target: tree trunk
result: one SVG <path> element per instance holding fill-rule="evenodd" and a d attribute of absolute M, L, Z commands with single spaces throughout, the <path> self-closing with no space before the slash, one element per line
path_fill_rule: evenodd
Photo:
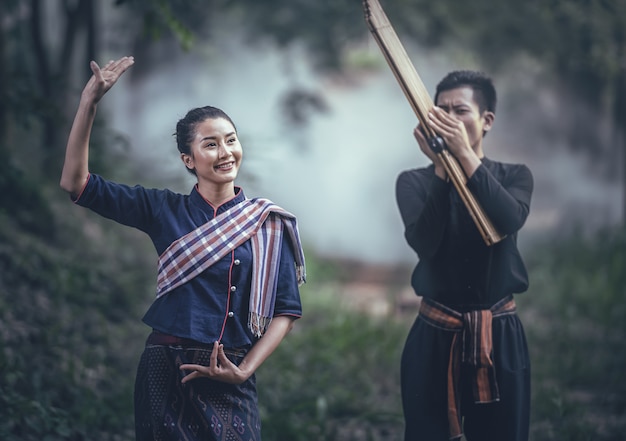
<path fill-rule="evenodd" d="M 616 80 L 615 95 L 613 110 L 613 123 L 615 127 L 615 143 L 621 159 L 622 164 L 621 171 L 622 189 L 621 224 L 626 230 L 626 50 L 622 45 L 621 57 L 617 58 L 622 60 L 621 64 L 621 68 Z"/>
<path fill-rule="evenodd" d="M 47 45 L 47 38 L 43 33 L 41 0 L 31 0 L 31 33 L 37 66 L 39 91 L 48 104 L 42 115 L 42 124 L 41 143 L 45 148 L 42 153 L 42 172 L 46 177 L 56 178 L 60 169 L 65 143 L 65 134 L 69 129 L 71 121 L 64 111 L 69 107 L 65 101 L 71 95 L 67 93 L 68 87 L 71 83 L 71 61 L 75 52 L 76 43 L 81 27 L 85 29 L 87 35 L 84 56 L 88 59 L 78 61 L 87 67 L 89 62 L 94 56 L 96 50 L 95 21 L 93 0 L 81 0 L 72 8 L 68 6 L 63 10 L 66 24 L 60 50 L 57 59 L 49 55 L 54 53 Z"/>
<path fill-rule="evenodd" d="M 4 155 L 6 154 L 7 144 L 8 104 L 8 92 L 7 87 L 9 83 L 8 79 L 5 49 L 5 33 L 0 29 L 0 110 L 0 160 L 5 160 Z"/>

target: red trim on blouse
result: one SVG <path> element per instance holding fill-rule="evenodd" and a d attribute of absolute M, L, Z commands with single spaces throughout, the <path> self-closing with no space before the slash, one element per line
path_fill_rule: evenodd
<path fill-rule="evenodd" d="M 77 203 L 80 198 L 84 192 L 89 181 L 91 176 L 91 173 L 89 173 L 81 190 L 77 196 L 76 199 L 73 199 L 73 203 Z"/>

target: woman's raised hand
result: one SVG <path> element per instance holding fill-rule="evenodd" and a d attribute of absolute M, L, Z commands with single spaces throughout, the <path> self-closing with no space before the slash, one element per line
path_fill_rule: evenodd
<path fill-rule="evenodd" d="M 111 60 L 102 68 L 94 61 L 90 61 L 90 67 L 93 73 L 93 75 L 87 83 L 83 91 L 83 97 L 91 100 L 95 103 L 99 102 L 107 91 L 116 83 L 119 78 L 128 68 L 134 64 L 134 59 L 131 55 L 115 60 Z"/>

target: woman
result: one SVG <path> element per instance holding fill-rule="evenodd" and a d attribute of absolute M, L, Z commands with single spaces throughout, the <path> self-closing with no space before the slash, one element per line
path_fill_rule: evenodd
<path fill-rule="evenodd" d="M 140 229 L 149 235 L 160 257 L 156 299 L 142 319 L 152 329 L 138 367 L 135 389 L 135 424 L 137 440 L 201 439 L 206 440 L 261 440 L 254 372 L 276 348 L 292 327 L 293 321 L 302 316 L 298 285 L 304 282 L 304 258 L 294 216 L 265 199 L 246 199 L 242 189 L 234 184 L 242 159 L 242 150 L 234 123 L 222 110 L 212 107 L 193 109 L 177 123 L 176 138 L 181 159 L 188 170 L 196 176 L 197 182 L 189 195 L 137 186 L 131 187 L 111 182 L 88 171 L 88 145 L 98 102 L 134 62 L 133 57 L 124 57 L 100 67 L 91 61 L 92 76 L 84 88 L 69 137 L 60 185 L 75 202 L 119 223 Z"/>

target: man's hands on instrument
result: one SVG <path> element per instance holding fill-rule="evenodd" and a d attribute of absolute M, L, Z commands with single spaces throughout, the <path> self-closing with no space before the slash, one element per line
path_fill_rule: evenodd
<path fill-rule="evenodd" d="M 457 160 L 463 169 L 468 178 L 472 176 L 475 171 L 481 164 L 481 160 L 470 141 L 465 124 L 460 120 L 451 115 L 440 107 L 434 106 L 428 114 L 428 124 L 438 135 L 442 137 L 448 150 Z"/>
<path fill-rule="evenodd" d="M 185 383 L 191 380 L 204 377 L 223 382 L 233 384 L 241 384 L 250 377 L 236 365 L 229 360 L 225 354 L 223 345 L 215 341 L 208 366 L 193 364 L 183 364 L 178 368 L 182 371 L 193 371 L 184 377 L 181 381 Z"/>
<path fill-rule="evenodd" d="M 447 149 L 457 160 L 468 177 L 472 175 L 481 162 L 479 157 L 472 147 L 464 123 L 435 105 L 428 114 L 428 119 L 427 124 L 434 132 L 444 140 Z M 423 153 L 432 161 L 435 166 L 435 172 L 437 176 L 443 179 L 447 179 L 447 173 L 440 156 L 431 149 L 419 124 L 414 130 L 414 136 L 418 142 Z"/>
<path fill-rule="evenodd" d="M 475 155 L 470 143 L 465 126 L 462 122 L 450 115 L 442 109 L 434 106 L 428 115 L 429 119 L 428 124 L 437 134 L 443 138 L 449 151 L 459 160 L 466 156 Z"/>
<path fill-rule="evenodd" d="M 442 179 L 445 180 L 447 179 L 447 174 L 443 163 L 439 155 L 432 150 L 428 143 L 420 125 L 415 127 L 413 134 L 419 145 L 421 150 L 433 163 L 435 167 L 435 174 Z"/>
<path fill-rule="evenodd" d="M 109 89 L 116 83 L 119 78 L 128 68 L 134 64 L 134 59 L 131 55 L 117 60 L 111 60 L 102 68 L 94 61 L 89 62 L 93 74 L 83 90 L 82 95 L 83 98 L 90 100 L 94 103 L 98 103 Z"/>

